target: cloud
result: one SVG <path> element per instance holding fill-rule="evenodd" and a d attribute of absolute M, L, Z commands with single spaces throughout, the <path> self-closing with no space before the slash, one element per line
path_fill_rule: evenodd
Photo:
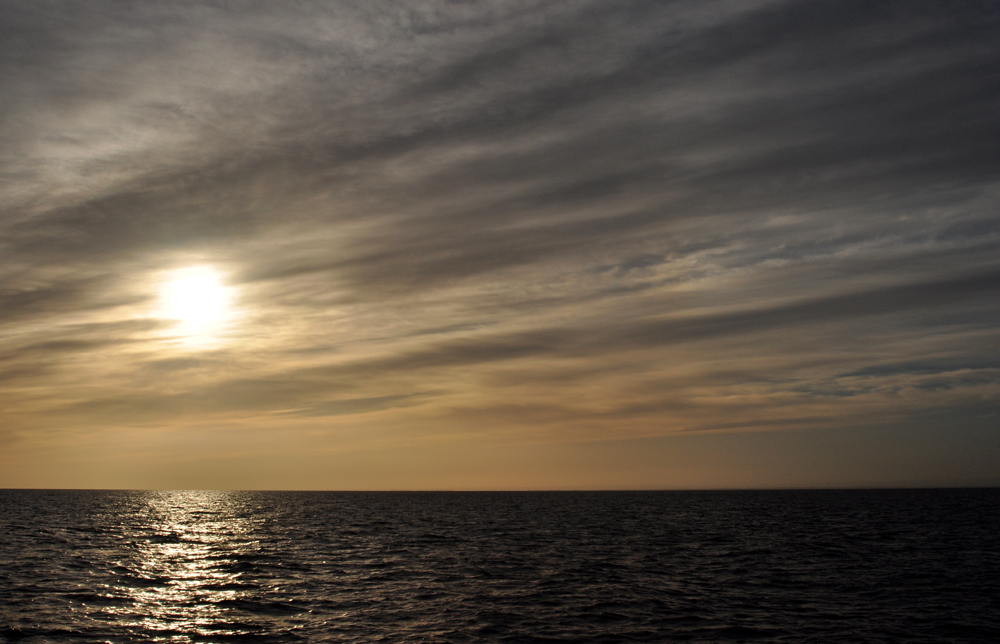
<path fill-rule="evenodd" d="M 635 2 L 342 3 L 240 8 L 178 1 L 126 9 L 114 3 L 7 3 L 0 7 L 0 140 L 0 379 L 12 384 L 0 396 L 20 427 L 53 428 L 91 420 L 112 427 L 207 417 L 299 423 L 393 423 L 432 435 L 483 419 L 497 437 L 535 423 L 563 436 L 802 427 L 940 409 L 995 399 L 1000 236 L 996 59 L 1000 13 L 991 3 L 886 2 L 778 0 Z M 182 345 L 169 321 L 156 319 L 157 276 L 172 268 L 206 264 L 219 268 L 239 307 L 233 323 L 209 350 Z"/>

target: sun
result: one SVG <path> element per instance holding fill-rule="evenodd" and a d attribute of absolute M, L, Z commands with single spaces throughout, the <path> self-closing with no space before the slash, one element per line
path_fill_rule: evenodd
<path fill-rule="evenodd" d="M 222 274 L 211 266 L 195 266 L 172 270 L 166 274 L 161 284 L 159 297 L 160 305 L 159 316 L 177 322 L 177 331 L 183 336 L 191 337 L 213 335 L 231 316 L 231 288 L 224 283 Z"/>

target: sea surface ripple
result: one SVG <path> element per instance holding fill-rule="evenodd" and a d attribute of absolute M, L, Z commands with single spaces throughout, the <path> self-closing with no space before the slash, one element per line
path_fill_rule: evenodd
<path fill-rule="evenodd" d="M 0 490 L 0 641 L 49 642 L 1000 642 L 1000 490 L 996 489 L 921 490 L 682 492 L 397 493 Z"/>

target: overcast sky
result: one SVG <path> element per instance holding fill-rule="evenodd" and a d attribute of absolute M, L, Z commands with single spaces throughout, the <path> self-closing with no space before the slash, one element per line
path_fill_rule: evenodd
<path fill-rule="evenodd" d="M 207 3 L 1 1 L 0 21 L 0 487 L 172 487 L 332 489 L 641 488 L 1000 484 L 1000 7 L 994 2 L 767 0 Z M 211 323 L 194 322 L 165 303 L 172 284 L 191 274 L 209 275 Z"/>

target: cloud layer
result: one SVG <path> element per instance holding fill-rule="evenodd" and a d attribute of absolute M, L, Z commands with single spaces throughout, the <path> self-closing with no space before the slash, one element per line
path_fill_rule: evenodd
<path fill-rule="evenodd" d="M 1000 117 L 1000 11 L 989 2 L 653 1 L 632 2 L 310 3 L 274 7 L 176 2 L 142 4 L 7 2 L 0 10 L 0 395 L 0 441 L 11 463 L 0 485 L 299 487 L 559 487 L 998 483 L 997 407 L 1000 394 Z M 204 264 L 224 273 L 239 314 L 207 344 L 185 342 L 178 325 L 157 315 L 158 282 L 169 270 Z M 760 467 L 720 472 L 711 455 L 745 443 L 745 431 L 795 433 L 795 456 L 776 443 L 754 443 Z M 790 465 L 797 457 L 836 451 L 814 477 Z M 681 436 L 701 436 L 685 469 L 669 453 Z M 184 474 L 144 478 L 125 461 Z M 886 433 L 915 440 L 911 451 L 873 439 Z M 589 445 L 604 445 L 619 465 L 592 456 Z M 365 479 L 348 465 L 362 458 L 376 474 Z M 859 471 L 849 460 L 867 449 L 870 468 Z M 653 459 L 636 454 L 634 441 L 651 441 Z M 267 477 L 246 474 L 266 462 Z"/>

